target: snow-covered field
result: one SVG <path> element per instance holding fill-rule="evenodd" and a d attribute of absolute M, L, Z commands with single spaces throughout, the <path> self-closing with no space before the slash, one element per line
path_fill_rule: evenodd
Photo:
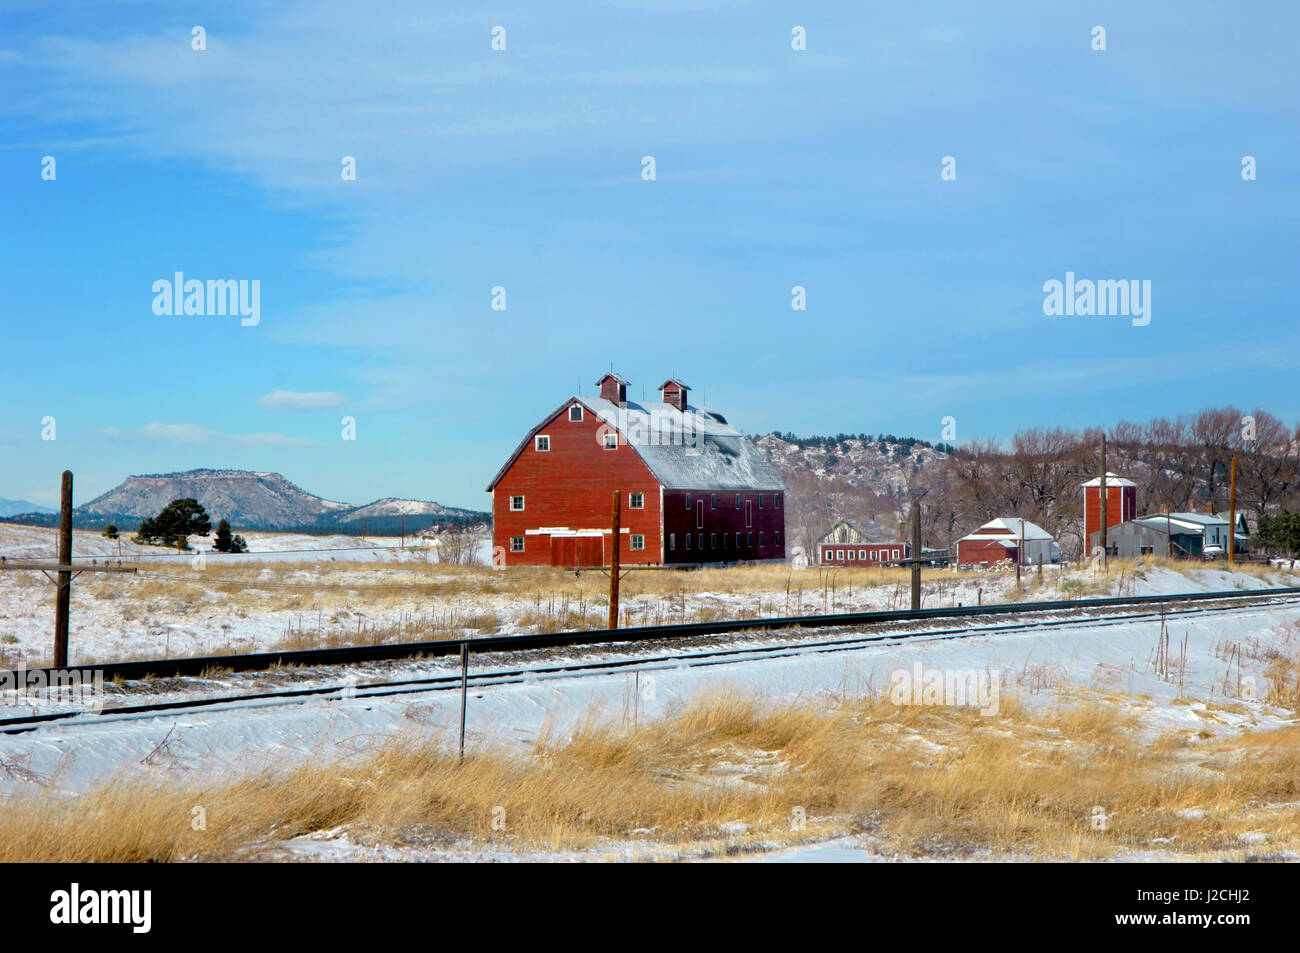
<path fill-rule="evenodd" d="M 1295 713 L 1269 702 L 1274 660 L 1300 658 L 1300 603 L 1169 616 L 1170 665 L 1156 666 L 1161 624 L 1156 617 L 1106 622 L 1061 615 L 1025 630 L 887 640 L 833 652 L 817 647 L 818 634 L 802 634 L 782 656 L 690 661 L 673 653 L 779 644 L 775 635 L 716 638 L 676 649 L 625 646 L 474 659 L 475 672 L 580 659 L 585 662 L 640 660 L 637 669 L 532 674 L 512 683 L 471 688 L 468 707 L 468 746 L 525 756 L 542 733 L 563 738 L 591 717 L 625 719 L 630 706 L 642 722 L 679 713 L 689 700 L 732 689 L 776 703 L 825 701 L 887 691 L 894 673 L 916 669 L 987 673 L 1001 691 L 1032 707 L 1081 698 L 1097 699 L 1138 715 L 1145 739 L 1179 733 L 1191 742 L 1295 725 Z M 107 710 L 89 723 L 55 723 L 25 734 L 0 735 L 0 795 L 76 794 L 111 778 L 220 782 L 263 770 L 366 757 L 396 736 L 429 739 L 453 748 L 459 717 L 459 693 L 443 691 L 368 697 L 348 684 L 453 674 L 452 660 L 427 660 L 314 671 L 285 671 L 107 687 Z M 361 612 L 400 618 L 486 614 L 492 624 L 464 631 L 491 634 L 536 628 L 540 606 L 580 599 L 594 626 L 604 611 L 585 593 L 531 593 L 492 583 L 509 574 L 429 566 L 419 548 L 366 550 L 373 563 L 357 566 L 351 553 L 324 552 L 356 540 L 279 535 L 250 541 L 266 568 L 251 570 L 242 589 L 216 592 L 188 619 L 177 600 L 147 577 L 110 577 L 97 588 L 78 580 L 73 609 L 73 654 L 148 656 L 161 632 L 164 652 L 191 654 L 231 643 L 263 648 L 282 638 L 288 617 L 312 615 L 316 599 L 350 625 Z M 629 592 L 633 621 L 676 621 L 684 599 L 686 617 L 878 608 L 901 605 L 907 594 L 898 585 L 850 586 L 811 570 L 790 573 L 799 589 L 799 606 L 783 586 L 714 586 L 718 576 L 682 573 L 680 593 Z M 1024 598 L 1050 599 L 1069 592 L 1147 594 L 1226 590 L 1300 584 L 1290 572 L 1230 573 L 1224 568 L 1149 568 L 1112 574 L 1100 588 L 1090 570 L 1051 571 L 1041 584 L 1031 577 Z M 322 860 L 383 859 L 571 859 L 592 855 L 565 851 L 520 854 L 473 844 L 433 848 L 365 848 L 343 831 L 325 831 L 278 845 L 281 856 Z M 0 574 L 0 625 L 12 665 L 20 650 L 37 656 L 49 637 L 54 592 L 38 574 Z M 291 683 L 293 687 L 337 686 L 340 691 L 291 703 L 247 702 L 141 718 L 112 714 L 118 704 L 264 691 Z M 1015 593 L 1013 574 L 928 572 L 927 605 L 1001 601 Z M 892 859 L 868 838 L 838 836 L 826 842 L 766 854 L 746 851 L 738 859 L 850 861 Z M 372 585 L 403 560 L 420 567 L 429 590 L 376 607 L 377 592 L 337 592 L 338 587 Z M 48 559 L 48 532 L 0 525 L 0 556 Z M 653 844 L 621 843 L 599 853 L 599 859 L 666 856 Z M 77 554 L 116 558 L 116 543 L 91 536 L 77 538 Z M 127 586 L 146 584 L 144 614 L 126 618 L 134 599 Z M 297 606 L 276 604 L 285 595 L 269 583 L 296 586 Z M 0 719 L 31 713 L 8 700 Z M 556 574 L 556 587 L 570 586 L 567 574 Z M 151 555 L 123 545 L 123 556 Z M 972 628 L 998 624 L 970 619 Z"/>
<path fill-rule="evenodd" d="M 409 539 L 403 548 L 396 539 L 251 533 L 248 554 L 179 553 L 78 531 L 74 540 L 74 561 L 120 559 L 140 566 L 139 575 L 83 573 L 73 584 L 69 657 L 73 663 L 262 651 L 278 647 L 302 648 L 373 641 L 398 641 L 514 634 L 544 630 L 603 627 L 606 609 L 604 576 L 556 572 L 534 583 L 518 584 L 512 570 L 499 574 L 486 566 L 489 541 L 479 541 L 479 567 L 440 567 L 436 548 L 423 539 Z M 866 585 L 861 574 L 775 568 L 758 585 L 744 571 L 658 574 L 669 582 L 639 591 L 643 578 L 634 572 L 624 581 L 623 624 L 652 624 L 752 616 L 906 608 L 906 582 Z M 927 571 L 923 606 L 1067 598 L 1076 594 L 1166 594 L 1300 583 L 1300 572 L 1274 571 L 1268 579 L 1207 567 L 1178 572 L 1151 566 L 1140 575 L 1114 571 L 1102 587 L 1090 569 L 1047 567 L 1042 579 L 1027 571 L 1024 594 L 1017 593 L 1012 572 Z M 40 572 L 0 572 L 0 665 L 49 663 L 55 589 Z M 0 556 L 12 559 L 53 559 L 55 534 L 49 529 L 0 524 Z"/>
<path fill-rule="evenodd" d="M 691 698 L 733 687 L 777 703 L 839 697 L 888 687 L 892 672 L 913 669 L 994 672 L 1000 687 L 1035 706 L 1082 694 L 1105 699 L 1139 713 L 1147 738 L 1175 731 L 1191 739 L 1270 729 L 1294 722 L 1294 713 L 1266 704 L 1268 655 L 1300 651 L 1300 605 L 1239 608 L 1225 613 L 1172 616 L 1168 623 L 1178 665 L 1163 676 L 1153 664 L 1161 624 L 1156 620 L 1104 623 L 1066 619 L 1028 631 L 889 642 L 834 653 L 818 652 L 813 644 L 783 657 L 700 666 L 642 651 L 639 681 L 623 670 L 593 675 L 538 675 L 513 684 L 471 689 L 468 706 L 468 746 L 525 753 L 544 729 L 563 738 L 595 711 L 616 718 L 640 692 L 639 719 L 673 715 Z M 0 793 L 80 792 L 109 778 L 160 777 L 209 781 L 228 779 L 265 769 L 366 756 L 397 735 L 428 738 L 453 747 L 460 703 L 454 690 L 366 699 L 363 689 L 357 698 L 339 693 L 291 704 L 242 703 L 223 709 L 185 712 L 146 718 L 100 715 L 94 725 L 53 725 L 28 734 L 0 736 Z M 420 853 L 362 849 L 343 832 L 284 843 L 284 855 L 315 859 L 501 859 L 476 846 Z M 364 681 L 454 673 L 456 663 L 446 660 L 299 673 L 292 686 L 345 685 L 350 677 Z M 162 686 L 166 692 L 110 689 L 109 706 L 157 698 L 180 698 L 215 692 L 243 693 L 288 678 L 282 674 L 229 676 L 219 681 Z M 788 860 L 882 860 L 864 840 L 843 840 L 792 852 Z M 583 658 L 626 659 L 633 650 L 614 646 Z M 475 672 L 519 663 L 498 657 L 475 661 Z M 550 653 L 524 664 L 549 664 L 577 653 Z M 1243 647 L 1236 664 L 1227 660 L 1233 644 Z M 623 846 L 637 856 L 656 856 L 651 845 L 639 851 Z M 0 718 L 23 713 L 0 708 Z M 559 853 L 530 859 L 566 859 Z M 698 650 L 730 643 L 712 641 Z"/>

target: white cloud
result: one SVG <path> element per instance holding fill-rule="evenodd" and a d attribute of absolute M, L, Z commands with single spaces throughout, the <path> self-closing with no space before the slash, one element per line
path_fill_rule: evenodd
<path fill-rule="evenodd" d="M 133 441 L 149 441 L 172 444 L 224 444 L 254 446 L 302 447 L 314 445 L 314 441 L 307 438 L 291 436 L 276 432 L 248 433 L 237 434 L 218 431 L 195 424 L 166 424 L 159 422 L 151 422 L 140 429 L 126 430 L 114 427 L 99 428 L 95 433 L 108 438 Z"/>
<path fill-rule="evenodd" d="M 258 399 L 258 406 L 265 410 L 293 410 L 340 407 L 349 402 L 350 398 L 343 394 L 331 391 L 317 392 L 299 392 L 287 390 L 276 390 L 265 395 Z"/>

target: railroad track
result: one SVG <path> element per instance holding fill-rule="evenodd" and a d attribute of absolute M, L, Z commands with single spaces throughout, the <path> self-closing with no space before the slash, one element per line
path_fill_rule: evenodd
<path fill-rule="evenodd" d="M 579 660 L 468 673 L 466 685 L 475 689 L 551 679 L 601 675 L 632 668 L 649 671 L 728 664 L 737 662 L 847 651 L 875 644 L 899 644 L 911 640 L 937 641 L 1070 626 L 1105 626 L 1210 613 L 1233 612 L 1263 604 L 1274 606 L 1300 606 L 1300 589 L 1253 591 L 1254 600 L 1239 599 L 1237 593 L 1218 594 L 1219 600 L 1179 597 L 1159 601 L 1220 602 L 1148 611 L 1103 615 L 1050 616 L 1035 620 L 912 631 L 860 634 L 828 639 L 807 639 L 776 644 L 736 645 L 695 651 L 583 662 Z M 126 719 L 141 719 L 194 709 L 265 708 L 329 698 L 363 699 L 461 689 L 461 674 L 447 673 L 415 678 L 366 682 L 149 703 L 110 708 L 94 716 L 78 710 L 0 719 L 0 734 L 26 733 L 51 723 L 103 725 Z M 1078 602 L 1068 604 L 1070 610 L 1078 611 Z M 845 622 L 821 628 L 841 628 Z M 497 640 L 473 640 L 478 644 Z"/>
<path fill-rule="evenodd" d="M 893 610 L 746 619 L 550 633 L 241 654 L 132 661 L 27 670 L 31 672 L 79 672 L 88 677 L 100 672 L 105 680 L 199 676 L 217 670 L 244 672 L 287 666 L 336 665 L 426 657 L 458 656 L 465 645 L 473 654 L 673 639 L 747 632 L 838 627 L 1006 614 L 1025 615 L 1104 608 L 1300 596 L 1300 587 L 1147 596 L 1138 596 L 906 610 Z"/>

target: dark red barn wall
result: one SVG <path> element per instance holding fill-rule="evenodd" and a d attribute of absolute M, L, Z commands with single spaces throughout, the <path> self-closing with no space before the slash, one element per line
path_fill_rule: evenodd
<path fill-rule="evenodd" d="M 674 564 L 784 559 L 786 543 L 784 520 L 785 502 L 783 491 L 757 491 L 665 490 L 664 495 L 664 562 Z M 685 539 L 691 533 L 691 546 L 687 548 Z M 736 538 L 736 532 L 742 533 L 739 547 Z M 704 549 L 699 548 L 702 533 Z M 764 505 L 759 505 L 760 494 Z"/>

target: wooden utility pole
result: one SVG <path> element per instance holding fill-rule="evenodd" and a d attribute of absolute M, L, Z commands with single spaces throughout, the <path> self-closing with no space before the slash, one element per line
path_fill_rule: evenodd
<path fill-rule="evenodd" d="M 1016 575 L 1018 589 L 1021 588 L 1022 567 L 1025 561 L 1025 539 L 1024 518 L 1020 517 L 1020 524 L 1021 522 L 1019 545 L 1017 554 Z"/>
<path fill-rule="evenodd" d="M 1236 517 L 1236 505 L 1235 500 L 1236 484 L 1237 459 L 1234 455 L 1231 459 L 1230 470 L 1230 527 L 1227 550 L 1227 559 L 1230 566 L 1235 563 L 1235 539 Z"/>
<path fill-rule="evenodd" d="M 60 567 L 57 579 L 54 661 L 55 668 L 67 667 L 70 603 L 72 539 L 73 473 L 66 469 L 62 474 L 60 527 L 58 546 L 58 560 Z"/>
<path fill-rule="evenodd" d="M 56 668 L 67 667 L 68 661 L 70 602 L 71 579 L 83 572 L 136 572 L 136 567 L 87 565 L 72 566 L 72 531 L 73 475 L 71 471 L 63 471 L 61 486 L 61 505 L 57 561 L 53 563 L 38 561 L 13 561 L 0 556 L 0 571 L 39 571 L 56 584 L 56 601 L 53 663 Z M 55 577 L 50 576 L 51 569 L 57 573 Z"/>
<path fill-rule="evenodd" d="M 611 529 L 610 582 L 608 629 L 613 630 L 618 628 L 619 616 L 619 605 L 621 509 L 621 490 L 615 489 L 613 493 Z"/>
<path fill-rule="evenodd" d="M 911 568 L 911 610 L 919 610 L 921 606 L 921 525 L 919 501 L 913 498 L 911 512 L 911 535 L 912 539 Z"/>
<path fill-rule="evenodd" d="M 459 762 L 463 763 L 464 757 L 467 699 L 468 656 L 469 658 L 468 643 L 463 641 L 461 647 L 460 655 L 461 661 L 461 696 L 460 719 L 459 750 Z"/>
<path fill-rule="evenodd" d="M 1108 493 L 1106 481 L 1106 438 L 1104 432 L 1101 437 L 1101 469 L 1099 487 L 1100 521 L 1099 538 L 1101 553 L 1100 559 L 1103 570 L 1107 568 L 1108 564 Z"/>

